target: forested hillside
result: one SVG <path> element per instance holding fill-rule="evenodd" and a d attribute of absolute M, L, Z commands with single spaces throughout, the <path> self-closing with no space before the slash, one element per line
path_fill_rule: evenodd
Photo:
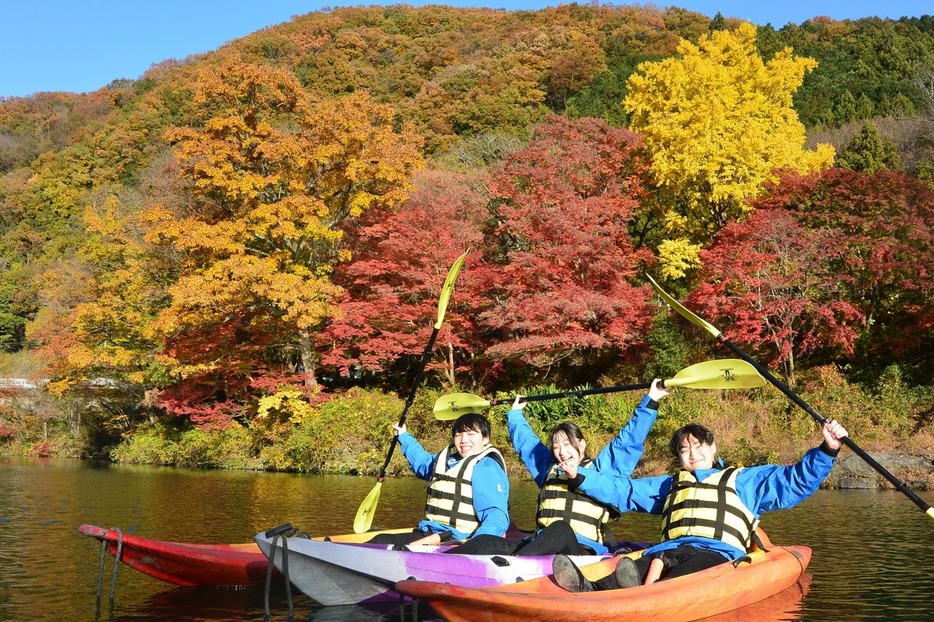
<path fill-rule="evenodd" d="M 0 100 L 0 376 L 49 379 L 42 404 L 0 401 L 0 441 L 53 454 L 55 430 L 74 437 L 69 452 L 95 452 L 157 425 L 205 436 L 236 433 L 237 451 L 262 457 L 265 468 L 372 470 L 373 458 L 309 457 L 296 448 L 267 449 L 313 424 L 327 447 L 377 442 L 398 410 L 393 395 L 404 393 L 436 317 L 439 288 L 452 261 L 469 249 L 426 376 L 426 391 L 512 392 L 663 377 L 699 360 L 727 356 L 710 340 L 668 312 L 647 284 L 646 272 L 800 390 L 850 387 L 833 409 L 873 399 L 893 410 L 864 420 L 882 442 L 931 430 L 934 338 L 934 18 L 840 21 L 821 18 L 775 30 L 670 7 L 574 4 L 538 11 L 396 7 L 346 8 L 313 13 L 244 37 L 208 54 L 154 65 L 144 76 L 87 94 L 49 93 Z M 334 422 L 355 409 L 371 411 L 354 440 L 335 440 Z M 612 431 L 619 421 L 597 413 L 596 424 Z M 194 463 L 224 464 L 216 455 Z"/>

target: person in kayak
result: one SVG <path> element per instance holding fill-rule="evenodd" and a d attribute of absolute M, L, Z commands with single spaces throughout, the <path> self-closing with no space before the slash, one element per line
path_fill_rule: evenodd
<path fill-rule="evenodd" d="M 619 514 L 613 507 L 599 502 L 578 490 L 580 479 L 568 474 L 579 466 L 586 466 L 596 471 L 610 471 L 628 478 L 641 458 L 644 441 L 656 419 L 660 400 L 670 392 L 663 388 L 660 380 L 655 379 L 623 430 L 592 459 L 587 452 L 587 444 L 581 429 L 572 422 L 560 422 L 550 433 L 547 444 L 543 443 L 522 414 L 527 402 L 518 395 L 507 415 L 508 429 L 512 445 L 540 489 L 536 519 L 537 532 L 531 537 L 523 539 L 481 536 L 446 552 L 455 554 L 576 555 L 604 555 L 616 542 L 607 524 L 609 520 L 618 518 Z"/>
<path fill-rule="evenodd" d="M 509 483 L 503 458 L 499 451 L 490 444 L 491 427 L 488 419 L 482 414 L 468 413 L 459 417 L 452 425 L 452 443 L 439 453 L 432 454 L 425 450 L 403 425 L 394 424 L 393 428 L 403 452 L 416 476 L 429 481 L 425 511 L 425 517 L 411 533 L 397 534 L 379 534 L 369 541 L 374 543 L 403 545 L 420 541 L 426 543 L 454 540 L 463 541 L 479 535 L 503 536 L 511 523 L 508 512 Z"/>
<path fill-rule="evenodd" d="M 747 555 L 761 512 L 793 507 L 815 492 L 831 470 L 847 431 L 834 419 L 822 425 L 823 442 L 806 453 L 798 463 L 789 466 L 769 465 L 744 468 L 714 468 L 717 449 L 712 431 L 696 423 L 683 426 L 672 435 L 669 448 L 682 467 L 679 474 L 638 479 L 611 476 L 582 466 L 573 476 L 584 478 L 578 489 L 594 498 L 603 500 L 624 511 L 641 511 L 662 516 L 662 542 L 646 550 L 640 559 L 621 558 L 613 574 L 593 582 L 586 579 L 568 557 L 555 557 L 554 574 L 556 582 L 567 590 L 576 592 L 636 586 L 692 573 Z"/>

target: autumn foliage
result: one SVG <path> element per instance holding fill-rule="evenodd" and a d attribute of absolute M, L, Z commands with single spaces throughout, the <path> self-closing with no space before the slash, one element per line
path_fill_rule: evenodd
<path fill-rule="evenodd" d="M 315 106 L 291 74 L 233 62 L 221 71 L 204 73 L 196 99 L 206 116 L 200 125 L 172 128 L 167 135 L 175 145 L 182 178 L 190 184 L 191 202 L 176 213 L 156 205 L 143 215 L 149 224 L 148 242 L 173 248 L 177 255 L 179 275 L 168 291 L 172 301 L 153 327 L 171 346 L 166 352 L 174 361 L 182 385 L 208 385 L 223 393 L 221 398 L 242 397 L 239 385 L 248 385 L 251 374 L 265 369 L 271 359 L 300 368 L 309 385 L 315 385 L 317 358 L 310 333 L 339 312 L 335 302 L 341 291 L 329 278 L 334 265 L 351 257 L 342 244 L 342 223 L 375 207 L 392 207 L 406 197 L 409 175 L 422 164 L 414 136 L 393 130 L 390 110 L 357 94 Z M 178 412 L 177 403 L 205 403 L 204 389 L 161 403 Z"/>
<path fill-rule="evenodd" d="M 883 170 L 874 173 L 832 168 L 820 175 L 805 176 L 786 174 L 757 205 L 761 209 L 779 208 L 787 210 L 801 227 L 826 235 L 828 247 L 837 249 L 830 268 L 839 288 L 839 298 L 858 309 L 862 319 L 861 342 L 867 362 L 877 366 L 904 360 L 913 360 L 931 347 L 934 324 L 931 302 L 934 297 L 934 193 L 930 187 L 903 173 Z"/>
<path fill-rule="evenodd" d="M 479 324 L 497 342 L 488 348 L 487 355 L 494 358 L 518 357 L 524 364 L 546 369 L 561 362 L 601 369 L 600 357 L 619 356 L 642 341 L 649 324 L 646 289 L 634 284 L 636 272 L 652 257 L 649 253 L 634 250 L 627 226 L 644 194 L 645 163 L 637 156 L 642 141 L 629 130 L 611 128 L 596 120 L 569 121 L 556 117 L 539 127 L 529 147 L 510 156 L 491 176 L 491 241 L 479 285 L 484 298 L 492 303 L 479 314 Z"/>
<path fill-rule="evenodd" d="M 930 384 L 934 304 L 930 133 L 904 137 L 897 145 L 876 139 L 869 117 L 883 110 L 929 128 L 924 69 L 934 56 L 934 37 L 926 21 L 816 22 L 774 30 L 679 9 L 584 3 L 525 12 L 427 6 L 355 7 L 310 13 L 186 61 L 165 61 L 137 80 L 121 80 L 91 95 L 48 94 L 0 100 L 0 349 L 39 355 L 54 395 L 80 401 L 112 439 L 158 418 L 208 430 L 245 428 L 259 446 L 321 413 L 316 408 L 357 385 L 387 394 L 403 392 L 436 318 L 439 289 L 454 258 L 469 250 L 427 369 L 425 388 L 507 392 L 545 382 L 563 388 L 639 377 L 653 358 L 675 366 L 718 355 L 712 344 L 664 316 L 643 276 L 648 272 L 793 384 L 814 367 L 838 365 L 852 381 L 895 366 L 916 384 Z M 834 148 L 808 135 L 818 120 L 828 125 L 857 121 L 865 127 L 834 162 Z M 859 41 L 862 34 L 887 47 L 877 60 Z M 851 56 L 862 59 L 858 74 L 835 63 Z"/>
<path fill-rule="evenodd" d="M 864 319 L 856 307 L 844 299 L 833 264 L 845 252 L 828 231 L 804 229 L 787 210 L 759 209 L 743 221 L 729 224 L 718 234 L 710 248 L 701 252 L 702 268 L 699 282 L 688 301 L 703 317 L 718 321 L 729 319 L 731 340 L 765 354 L 763 358 L 772 364 L 780 363 L 789 382 L 793 384 L 797 361 L 815 353 L 831 355 L 852 355 L 859 323 Z"/>
<path fill-rule="evenodd" d="M 755 49 L 756 28 L 745 23 L 733 31 L 718 31 L 702 37 L 696 45 L 683 40 L 676 56 L 643 65 L 628 80 L 630 92 L 624 103 L 632 116 L 631 129 L 643 134 L 652 160 L 652 176 L 662 191 L 672 196 L 660 212 L 667 238 L 660 247 L 664 274 L 675 279 L 684 276 L 686 268 L 696 265 L 696 254 L 729 220 L 741 218 L 749 212 L 748 200 L 762 194 L 764 183 L 774 178 L 775 170 L 787 167 L 805 173 L 826 168 L 833 162 L 833 148 L 822 144 L 815 150 L 804 149 L 805 131 L 792 106 L 792 96 L 807 72 L 817 66 L 813 59 L 797 57 L 787 48 L 764 63 Z"/>
<path fill-rule="evenodd" d="M 590 119 L 572 121 L 554 116 L 538 127 L 529 146 L 512 154 L 483 181 L 475 176 L 422 175 L 418 191 L 394 214 L 380 214 L 378 223 L 361 228 L 357 235 L 357 260 L 337 271 L 354 299 L 342 303 L 343 317 L 334 321 L 323 333 L 328 363 L 341 366 L 384 367 L 401 357 L 417 354 L 434 317 L 438 287 L 447 268 L 461 249 L 473 249 L 459 279 L 457 293 L 438 341 L 446 350 L 437 360 L 454 384 L 456 369 L 465 369 L 476 378 L 495 378 L 506 367 L 530 367 L 529 379 L 554 367 L 601 369 L 641 344 L 650 324 L 646 288 L 635 284 L 636 272 L 652 259 L 650 252 L 633 248 L 627 226 L 644 193 L 645 163 L 636 155 L 641 144 L 636 134 Z"/>

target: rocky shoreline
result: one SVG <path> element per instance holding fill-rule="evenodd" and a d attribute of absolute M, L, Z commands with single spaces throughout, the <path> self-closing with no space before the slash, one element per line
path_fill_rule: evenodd
<path fill-rule="evenodd" d="M 878 463 L 914 491 L 925 490 L 934 490 L 934 454 L 914 454 L 895 452 L 871 454 Z M 893 485 L 858 456 L 845 449 L 822 487 L 838 489 L 894 489 Z"/>

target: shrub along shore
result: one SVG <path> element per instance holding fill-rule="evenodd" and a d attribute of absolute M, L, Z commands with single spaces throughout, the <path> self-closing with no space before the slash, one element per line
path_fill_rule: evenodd
<path fill-rule="evenodd" d="M 237 425 L 221 430 L 200 430 L 178 418 L 162 418 L 139 426 L 114 445 L 93 449 L 87 439 L 64 430 L 51 429 L 45 437 L 37 430 L 0 440 L 1 454 L 99 458 L 126 464 L 338 474 L 376 475 L 385 457 L 393 424 L 404 407 L 402 398 L 356 387 L 311 408 L 301 420 L 276 420 L 273 413 L 252 429 Z M 635 475 L 641 477 L 666 472 L 675 467 L 666 450 L 671 432 L 690 421 L 701 421 L 715 432 L 721 456 L 727 464 L 746 465 L 793 462 L 820 440 L 818 426 L 811 418 L 771 387 L 738 391 L 676 390 L 664 400 Z M 870 389 L 848 383 L 832 367 L 813 370 L 797 392 L 823 416 L 843 421 L 855 441 L 914 490 L 934 490 L 934 429 L 930 404 L 934 402 L 930 387 L 909 387 L 900 382 L 898 375 L 884 376 Z M 557 422 L 570 419 L 581 425 L 594 452 L 608 442 L 626 422 L 643 394 L 633 392 L 533 402 L 524 410 L 532 426 L 543 439 Z M 406 425 L 427 450 L 438 451 L 449 438 L 449 422 L 436 421 L 431 410 L 441 391 L 422 389 L 409 412 Z M 825 485 L 832 487 L 867 488 L 891 486 L 844 449 L 840 462 Z M 529 476 L 510 447 L 505 424 L 506 405 L 488 410 L 493 428 L 492 443 L 504 450 L 510 477 L 520 480 Z M 388 474 L 395 476 L 411 474 L 401 452 L 395 452 Z M 553 387 L 519 390 L 528 394 L 551 392 Z"/>

